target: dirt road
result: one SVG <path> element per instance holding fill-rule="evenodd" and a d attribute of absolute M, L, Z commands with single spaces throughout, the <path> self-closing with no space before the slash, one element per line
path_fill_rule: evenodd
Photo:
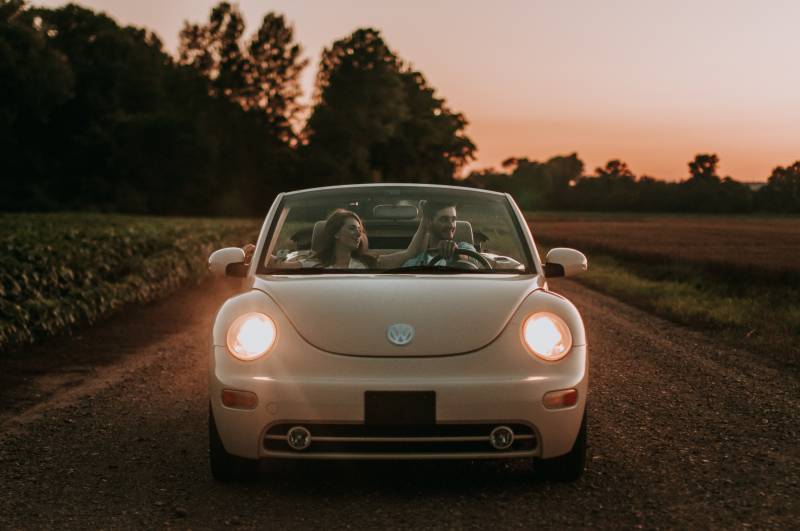
<path fill-rule="evenodd" d="M 83 332 L 80 338 L 54 340 L 36 348 L 40 362 L 0 360 L 0 528 L 116 528 L 173 526 L 183 528 L 257 527 L 262 528 L 557 528 L 581 526 L 665 528 L 798 527 L 800 518 L 800 447 L 797 443 L 800 418 L 800 387 L 797 374 L 752 354 L 716 345 L 713 337 L 677 327 L 567 280 L 551 285 L 576 303 L 588 326 L 591 357 L 589 463 L 584 479 L 574 484 L 554 484 L 532 481 L 526 463 L 291 463 L 263 472 L 258 483 L 227 485 L 212 481 L 206 459 L 207 363 L 206 344 L 213 312 L 225 292 L 220 287 L 189 290 L 174 298 Z"/>

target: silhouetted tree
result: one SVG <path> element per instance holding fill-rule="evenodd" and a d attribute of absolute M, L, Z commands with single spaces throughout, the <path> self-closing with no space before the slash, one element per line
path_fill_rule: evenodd
<path fill-rule="evenodd" d="M 24 7 L 20 2 L 0 1 L 0 83 L 4 96 L 0 100 L 0 149 L 3 177 L 0 181 L 0 208 L 11 210 L 92 210 L 168 214 L 263 214 L 275 193 L 285 188 L 295 169 L 294 155 L 258 113 L 247 112 L 225 98 L 209 96 L 208 81 L 192 67 L 176 65 L 153 33 L 138 28 L 118 26 L 112 19 L 73 4 L 54 10 Z"/>
<path fill-rule="evenodd" d="M 293 125 L 297 122 L 301 107 L 298 101 L 301 91 L 299 79 L 301 73 L 308 63 L 307 59 L 301 59 L 302 47 L 293 41 L 293 28 L 287 24 L 283 16 L 269 12 L 263 19 L 261 27 L 248 43 L 245 65 L 245 86 L 242 93 L 243 106 L 247 109 L 256 109 L 264 113 L 267 121 L 280 139 L 285 142 L 294 141 Z"/>
<path fill-rule="evenodd" d="M 690 178 L 680 184 L 679 210 L 702 212 L 746 212 L 752 210 L 752 194 L 747 186 L 727 177 L 721 180 L 717 173 L 719 159 L 716 154 L 697 154 L 693 161 L 689 162 Z"/>
<path fill-rule="evenodd" d="M 774 212 L 795 213 L 800 213 L 800 159 L 791 165 L 786 167 L 777 166 L 772 172 L 766 185 L 759 190 L 757 196 L 757 204 L 762 209 Z"/>
<path fill-rule="evenodd" d="M 293 40 L 293 28 L 287 24 L 283 15 L 268 13 L 263 19 L 259 29 L 243 47 L 241 42 L 245 27 L 244 20 L 237 5 L 222 1 L 212 9 L 208 23 L 204 25 L 186 23 L 180 34 L 179 56 L 181 64 L 193 67 L 209 80 L 209 92 L 213 95 L 222 96 L 240 105 L 244 110 L 259 114 L 271 128 L 273 137 L 287 144 L 294 144 L 296 138 L 293 129 L 301 109 L 298 99 L 301 94 L 299 77 L 308 60 L 301 59 L 302 47 Z"/>
<path fill-rule="evenodd" d="M 630 183 L 635 182 L 636 178 L 625 162 L 621 161 L 618 159 L 614 159 L 607 162 L 606 166 L 602 168 L 599 167 L 595 169 L 595 175 L 601 179 L 610 182 L 615 182 Z"/>
<path fill-rule="evenodd" d="M 212 94 L 225 96 L 241 104 L 242 92 L 245 85 L 245 61 L 240 45 L 240 40 L 244 31 L 244 21 L 238 6 L 225 2 L 220 2 L 211 11 L 208 24 L 202 25 L 186 23 L 179 36 L 179 63 L 194 67 L 210 80 L 210 90 Z"/>
<path fill-rule="evenodd" d="M 462 132 L 467 123 L 462 115 L 451 111 L 427 84 L 422 74 L 407 67 L 386 44 L 376 29 L 360 29 L 323 51 L 315 87 L 315 105 L 306 127 L 305 175 L 319 183 L 375 182 L 388 181 L 451 182 L 455 173 L 473 157 L 475 146 Z"/>
<path fill-rule="evenodd" d="M 717 168 L 719 161 L 717 154 L 698 154 L 693 161 L 688 163 L 690 171 L 690 181 L 706 183 L 719 183 L 720 179 L 717 173 Z"/>
<path fill-rule="evenodd" d="M 525 158 L 510 158 L 503 161 L 502 166 L 508 173 L 486 170 L 471 173 L 464 182 L 465 185 L 479 187 L 512 194 L 523 209 L 542 209 L 567 208 L 571 202 L 570 191 L 575 181 L 580 178 L 584 165 L 574 152 L 567 156 L 556 156 L 543 163 Z"/>
<path fill-rule="evenodd" d="M 0 181 L 0 210 L 15 210 L 32 206 L 26 201 L 33 197 L 39 198 L 38 208 L 51 208 L 55 206 L 50 198 L 45 180 L 48 173 L 49 158 L 44 156 L 43 147 L 50 136 L 49 127 L 59 106 L 73 96 L 74 77 L 68 58 L 48 45 L 48 35 L 41 30 L 41 21 L 27 13 L 23 2 L 18 0 L 0 0 L 0 171 L 4 174 Z"/>
<path fill-rule="evenodd" d="M 630 210 L 636 208 L 637 197 L 636 177 L 628 167 L 626 163 L 617 159 L 607 161 L 606 167 L 596 168 L 594 177 L 582 177 L 575 182 L 575 186 L 571 193 L 572 203 L 575 207 L 588 210 Z"/>
<path fill-rule="evenodd" d="M 545 170 L 551 184 L 551 199 L 550 203 L 553 208 L 565 208 L 569 206 L 571 191 L 571 187 L 582 174 L 584 167 L 584 162 L 577 156 L 577 152 L 567 156 L 557 156 L 548 160 L 545 166 Z"/>

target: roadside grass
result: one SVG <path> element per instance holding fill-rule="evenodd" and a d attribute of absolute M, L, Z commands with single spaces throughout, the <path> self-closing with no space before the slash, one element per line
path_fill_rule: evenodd
<path fill-rule="evenodd" d="M 698 270 L 691 276 L 680 278 L 649 278 L 645 266 L 622 262 L 612 257 L 599 255 L 591 258 L 589 271 L 579 279 L 582 283 L 674 321 L 697 328 L 721 332 L 726 339 L 762 352 L 769 351 L 793 366 L 800 360 L 800 310 L 796 303 L 800 298 L 800 291 L 797 287 L 767 289 L 763 286 L 744 288 L 740 285 L 728 286 Z"/>
<path fill-rule="evenodd" d="M 544 247 L 543 257 L 549 247 L 573 247 L 585 253 L 589 259 L 589 272 L 576 277 L 577 281 L 656 314 L 696 329 L 704 329 L 733 344 L 771 357 L 791 366 L 800 366 L 800 254 L 800 218 L 771 218 L 755 219 L 732 216 L 621 215 L 601 214 L 585 216 L 572 215 L 567 222 L 553 222 L 537 214 L 531 216 L 540 221 L 531 223 L 534 236 Z"/>
<path fill-rule="evenodd" d="M 207 275 L 207 256 L 216 248 L 254 241 L 259 229 L 259 220 L 143 217 L 108 214 L 4 214 L 0 216 L 0 354 L 15 349 L 45 337 L 69 331 L 73 327 L 89 324 L 118 312 L 131 304 L 145 303 L 166 297 L 184 285 L 201 280 Z"/>

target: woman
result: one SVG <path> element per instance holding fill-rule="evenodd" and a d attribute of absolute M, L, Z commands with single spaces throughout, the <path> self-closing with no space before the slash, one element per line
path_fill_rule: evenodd
<path fill-rule="evenodd" d="M 303 260 L 303 267 L 320 267 L 342 269 L 370 269 L 378 267 L 378 262 L 375 256 L 367 253 L 368 241 L 360 217 L 354 212 L 341 208 L 335 210 L 326 220 L 317 249 L 307 260 Z"/>
<path fill-rule="evenodd" d="M 405 262 L 420 253 L 424 248 L 429 236 L 430 219 L 422 214 L 419 226 L 407 249 L 389 254 L 377 255 L 367 252 L 368 241 L 363 222 L 355 212 L 340 208 L 335 210 L 327 219 L 315 251 L 308 257 L 283 261 L 271 256 L 269 266 L 289 269 L 318 267 L 350 269 L 388 269 L 400 267 Z M 245 248 L 245 264 L 249 264 L 255 250 L 255 245 L 249 244 Z M 422 213 L 426 200 L 419 203 L 419 212 Z"/>
<path fill-rule="evenodd" d="M 420 225 L 407 249 L 389 254 L 376 255 L 367 252 L 368 246 L 368 241 L 362 220 L 355 212 L 340 208 L 335 210 L 326 220 L 318 249 L 307 261 L 303 261 L 303 267 L 319 267 L 343 269 L 388 269 L 399 267 L 407 260 L 422 251 L 428 235 L 428 221 L 426 216 L 421 216 Z M 316 264 L 307 263 L 315 260 Z M 425 202 L 421 202 L 421 208 Z"/>

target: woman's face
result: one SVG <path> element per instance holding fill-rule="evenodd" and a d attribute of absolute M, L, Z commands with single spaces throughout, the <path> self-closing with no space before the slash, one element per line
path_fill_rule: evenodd
<path fill-rule="evenodd" d="M 362 229 L 360 223 L 355 218 L 348 217 L 335 235 L 335 238 L 338 243 L 352 251 L 358 248 L 362 237 Z"/>

